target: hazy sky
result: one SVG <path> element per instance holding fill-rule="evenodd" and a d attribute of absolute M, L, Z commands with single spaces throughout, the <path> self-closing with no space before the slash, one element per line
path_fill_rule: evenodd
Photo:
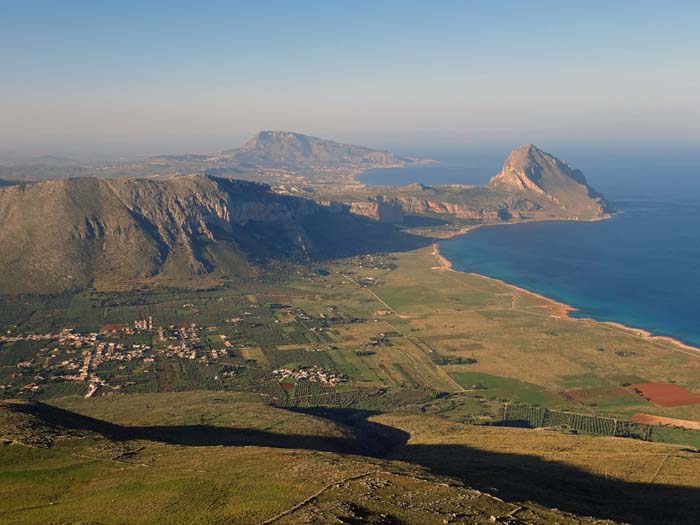
<path fill-rule="evenodd" d="M 248 1 L 242 2 L 69 1 L 0 0 L 0 149 L 46 153 L 98 150 L 130 152 L 212 151 L 237 145 L 259 129 L 287 129 L 376 146 L 408 149 L 419 146 L 466 147 L 533 142 L 543 144 L 673 144 L 700 146 L 700 1 L 459 1 Z"/>

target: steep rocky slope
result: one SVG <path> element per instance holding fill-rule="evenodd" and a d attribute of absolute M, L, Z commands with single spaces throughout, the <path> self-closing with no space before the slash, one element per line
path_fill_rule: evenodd
<path fill-rule="evenodd" d="M 541 205 L 525 197 L 501 191 L 494 191 L 482 188 L 457 185 L 453 186 L 427 186 L 414 184 L 403 187 L 375 187 L 367 188 L 367 193 L 362 200 L 353 200 L 350 196 L 350 205 L 352 212 L 377 220 L 401 224 L 407 215 L 432 216 L 441 216 L 448 219 L 474 221 L 480 222 L 529 218 L 543 209 Z M 371 193 L 375 191 L 383 192 L 376 195 Z"/>
<path fill-rule="evenodd" d="M 380 226 L 349 213 L 346 207 L 321 206 L 309 200 L 276 194 L 266 185 L 198 175 L 158 179 L 118 179 L 76 178 L 0 188 L 0 293 L 29 292 L 54 292 L 91 286 L 104 287 L 124 286 L 135 280 L 152 279 L 179 285 L 194 277 L 249 276 L 256 272 L 256 263 L 271 259 L 300 260 L 350 251 Z"/>
<path fill-rule="evenodd" d="M 501 171 L 488 182 L 489 187 L 500 188 L 538 195 L 550 200 L 552 204 L 574 215 L 590 216 L 603 215 L 609 211 L 609 205 L 602 196 L 588 185 L 585 177 L 581 171 L 571 168 L 564 162 L 529 143 L 514 149 L 507 158 Z"/>

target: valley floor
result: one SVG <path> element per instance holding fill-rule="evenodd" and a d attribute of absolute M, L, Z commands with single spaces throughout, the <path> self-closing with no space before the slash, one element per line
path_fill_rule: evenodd
<path fill-rule="evenodd" d="M 632 329 L 567 317 L 567 306 L 488 278 L 448 270 L 447 262 L 431 247 L 410 252 L 346 259 L 285 277 L 281 281 L 201 291 L 88 292 L 74 297 L 3 302 L 0 322 L 6 334 L 0 344 L 0 394 L 7 399 L 0 406 L 0 521 L 4 523 L 492 523 L 599 523 L 603 520 L 638 523 L 684 523 L 700 513 L 700 433 L 677 424 L 653 425 L 639 414 L 692 422 L 700 419 L 700 406 L 692 395 L 700 388 L 700 353 L 670 341 L 651 338 Z M 654 396 L 660 391 L 688 392 L 684 402 L 670 403 Z M 75 337 L 53 337 L 67 327 Z"/>

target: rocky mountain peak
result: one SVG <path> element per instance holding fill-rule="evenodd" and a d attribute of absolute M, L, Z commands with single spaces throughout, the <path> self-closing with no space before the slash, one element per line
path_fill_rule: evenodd
<path fill-rule="evenodd" d="M 574 210 L 578 209 L 587 210 L 592 207 L 600 210 L 598 214 L 608 213 L 608 205 L 600 194 L 589 186 L 583 173 L 577 169 L 573 169 L 565 162 L 531 144 L 525 144 L 512 150 L 505 162 L 501 171 L 488 182 L 489 187 L 528 192 L 540 194 L 557 203 L 565 209 Z"/>

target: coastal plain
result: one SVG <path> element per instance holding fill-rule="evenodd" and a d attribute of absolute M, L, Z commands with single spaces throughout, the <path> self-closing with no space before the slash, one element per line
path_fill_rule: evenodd
<path fill-rule="evenodd" d="M 193 363 L 186 376 L 180 376 L 177 356 L 156 355 L 154 392 L 116 395 L 144 372 L 123 372 L 126 386 L 106 363 L 96 372 L 107 379 L 90 398 L 45 390 L 40 404 L 18 409 L 3 404 L 3 415 L 32 415 L 22 434 L 1 436 L 2 519 L 7 523 L 92 521 L 102 523 L 323 523 L 345 516 L 349 523 L 380 523 L 381 514 L 406 523 L 486 523 L 494 517 L 536 523 L 603 523 L 596 520 L 666 523 L 644 494 L 676 501 L 662 512 L 671 521 L 682 522 L 686 512 L 696 512 L 700 434 L 674 426 L 656 427 L 638 439 L 599 436 L 565 424 L 532 430 L 504 417 L 504 407 L 594 416 L 619 421 L 617 433 L 637 412 L 686 420 L 700 417 L 699 404 L 665 408 L 644 398 L 628 385 L 655 381 L 668 382 L 696 389 L 700 355 L 679 344 L 650 338 L 634 330 L 567 316 L 566 306 L 490 278 L 452 271 L 433 246 L 412 251 L 334 261 L 317 273 L 290 276 L 283 286 L 180 292 L 160 304 L 149 304 L 146 310 L 164 318 L 177 317 L 208 328 L 206 356 L 223 334 L 236 343 L 228 358 Z M 321 388 L 302 377 L 284 379 L 290 388 L 270 389 L 266 369 L 293 369 L 295 363 L 318 363 L 344 380 Z M 115 306 L 94 310 L 86 297 L 73 300 L 75 316 L 51 321 L 103 324 L 123 320 L 144 307 Z M 256 317 L 272 315 L 283 333 L 324 334 L 316 343 L 272 342 L 271 334 L 255 321 L 232 330 L 226 319 L 247 312 Z M 66 311 L 38 311 L 25 315 L 30 325 Z M 329 330 L 308 331 L 303 323 L 332 318 Z M 32 435 L 56 435 L 50 448 L 31 441 Z M 243 381 L 251 373 L 259 374 L 256 384 Z M 557 483 L 568 483 L 566 492 L 552 490 Z M 235 364 L 238 377 L 223 377 Z M 50 481 L 61 475 L 61 491 Z M 613 504 L 624 493 L 629 504 Z M 533 484 L 532 471 L 543 478 Z"/>

